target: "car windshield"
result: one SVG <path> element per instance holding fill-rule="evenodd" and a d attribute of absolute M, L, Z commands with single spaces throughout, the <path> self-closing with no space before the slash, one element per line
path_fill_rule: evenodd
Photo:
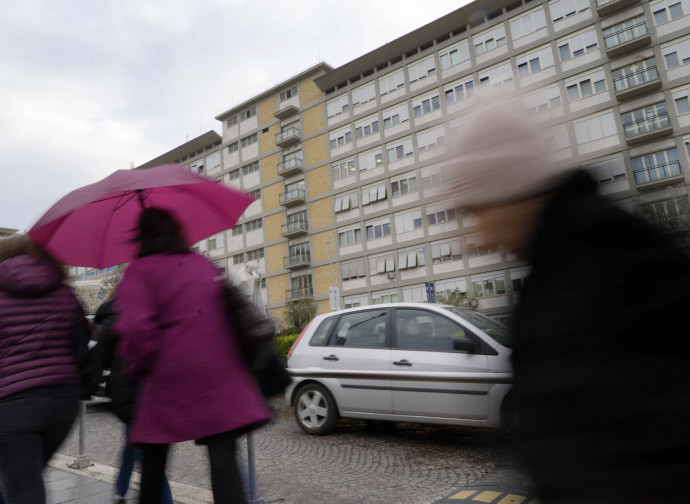
<path fill-rule="evenodd" d="M 505 325 L 487 316 L 477 312 L 464 308 L 453 306 L 442 305 L 441 307 L 459 316 L 475 326 L 502 345 L 508 348 L 512 348 L 512 343 L 510 335 L 510 329 Z"/>

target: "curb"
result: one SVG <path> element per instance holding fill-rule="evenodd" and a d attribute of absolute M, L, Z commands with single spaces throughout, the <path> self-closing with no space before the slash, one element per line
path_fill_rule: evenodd
<path fill-rule="evenodd" d="M 74 461 L 75 457 L 62 454 L 56 452 L 47 465 L 58 470 L 89 478 L 114 484 L 118 473 L 118 469 L 114 467 L 93 462 L 87 468 L 79 469 L 70 467 L 70 464 Z M 213 496 L 211 491 L 206 489 L 180 483 L 169 481 L 170 486 L 175 503 L 184 504 L 198 504 L 204 502 L 213 503 Z M 140 474 L 133 471 L 130 487 L 138 491 L 140 487 Z"/>

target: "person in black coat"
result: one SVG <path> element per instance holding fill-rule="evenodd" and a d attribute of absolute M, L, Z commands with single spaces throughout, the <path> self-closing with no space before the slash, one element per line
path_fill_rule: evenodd
<path fill-rule="evenodd" d="M 115 484 L 116 503 L 124 503 L 134 465 L 141 457 L 141 453 L 128 443 L 129 427 L 133 419 L 137 390 L 137 382 L 126 374 L 124 362 L 118 357 L 117 350 L 119 338 L 113 327 L 116 317 L 116 308 L 112 292 L 110 297 L 99 306 L 93 321 L 99 326 L 98 333 L 98 342 L 96 346 L 100 360 L 101 366 L 104 370 L 111 370 L 106 382 L 106 395 L 111 398 L 111 410 L 127 427 L 125 431 L 125 438 L 118 477 Z M 173 504 L 171 492 L 167 478 L 164 481 L 162 504 Z"/>
<path fill-rule="evenodd" d="M 481 101 L 467 121 L 477 127 L 467 128 L 456 141 L 445 183 L 458 206 L 472 211 L 479 220 L 485 246 L 503 246 L 531 264 L 531 273 L 524 283 L 513 318 L 513 357 L 515 397 L 518 409 L 518 434 L 520 454 L 533 479 L 537 496 L 543 504 L 634 504 L 665 504 L 686 502 L 684 478 L 690 470 L 690 377 L 682 347 L 687 331 L 685 316 L 690 303 L 690 259 L 669 237 L 597 193 L 595 181 L 583 170 L 549 162 L 543 134 L 511 107 L 510 100 Z"/>

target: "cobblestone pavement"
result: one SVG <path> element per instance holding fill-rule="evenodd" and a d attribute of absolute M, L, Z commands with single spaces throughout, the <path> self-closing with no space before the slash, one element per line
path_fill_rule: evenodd
<path fill-rule="evenodd" d="M 342 421 L 340 426 L 332 435 L 317 437 L 304 435 L 293 419 L 292 412 L 280 398 L 272 401 L 275 417 L 273 422 L 254 434 L 258 490 L 265 503 L 306 504 L 336 503 L 341 504 L 415 504 L 432 503 L 461 490 L 469 484 L 486 476 L 497 463 L 510 459 L 511 443 L 503 434 L 451 427 L 408 424 L 374 428 L 357 421 Z M 123 434 L 122 424 L 101 405 L 87 406 L 86 424 L 86 439 L 87 453 L 93 461 L 110 466 L 117 466 Z M 168 473 L 170 480 L 210 490 L 206 450 L 190 442 L 176 444 L 171 452 Z M 59 452 L 73 457 L 78 454 L 78 430 L 76 426 Z M 239 448 L 240 458 L 245 460 L 247 444 L 243 438 Z"/>

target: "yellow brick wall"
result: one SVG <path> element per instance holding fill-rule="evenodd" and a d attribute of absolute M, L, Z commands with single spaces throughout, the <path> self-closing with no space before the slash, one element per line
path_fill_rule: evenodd
<path fill-rule="evenodd" d="M 302 81 L 300 85 L 301 101 L 301 106 L 303 107 L 321 98 L 322 94 L 321 90 L 317 87 L 313 80 L 322 74 L 316 74 Z"/>
<path fill-rule="evenodd" d="M 329 294 L 329 288 L 331 285 L 331 277 L 330 264 L 322 266 L 314 268 L 313 278 L 315 291 L 314 292 L 315 295 L 325 295 Z M 335 285 L 338 285 L 338 274 L 335 262 L 333 263 L 333 272 Z"/>
<path fill-rule="evenodd" d="M 314 201 L 309 204 L 310 226 L 313 229 L 328 225 L 333 222 L 332 198 L 328 197 Z"/>
<path fill-rule="evenodd" d="M 331 230 L 313 234 L 311 237 L 311 249 L 313 261 L 317 262 L 325 260 L 329 260 L 329 255 L 328 238 L 331 237 L 331 248 L 334 265 L 334 270 L 336 270 L 336 251 L 335 247 L 337 246 L 335 231 Z M 330 282 L 330 269 L 328 272 L 328 277 Z M 337 271 L 335 271 L 336 279 L 337 277 Z"/>
<path fill-rule="evenodd" d="M 322 106 L 315 106 L 305 110 L 302 114 L 302 122 L 304 135 L 308 136 L 324 128 L 324 112 Z"/>
<path fill-rule="evenodd" d="M 285 250 L 285 244 L 282 243 L 266 247 L 265 251 L 266 255 L 266 267 L 268 272 L 273 272 L 278 271 L 283 269 L 283 257 L 286 255 Z"/>
<path fill-rule="evenodd" d="M 284 218 L 282 213 L 279 213 L 266 216 L 264 220 L 264 224 L 266 240 L 268 242 L 275 240 L 281 237 L 281 227 L 284 222 Z"/>
<path fill-rule="evenodd" d="M 281 184 L 279 180 L 275 183 L 270 185 L 263 188 L 262 193 L 264 212 L 269 212 L 278 208 L 281 208 L 280 205 L 279 197 L 283 189 L 282 182 Z"/>
<path fill-rule="evenodd" d="M 270 310 L 271 318 L 276 322 L 281 330 L 288 328 L 284 318 L 285 308 L 274 308 Z"/>
<path fill-rule="evenodd" d="M 269 304 L 285 303 L 286 298 L 285 293 L 289 288 L 289 276 L 286 274 L 270 277 L 267 279 L 269 292 Z"/>
<path fill-rule="evenodd" d="M 273 114 L 277 109 L 277 95 L 275 95 L 267 98 L 258 104 L 258 109 L 259 125 L 263 126 L 267 124 L 276 120 Z"/>
<path fill-rule="evenodd" d="M 305 158 L 305 164 L 308 166 L 327 160 L 327 148 L 326 135 L 322 134 L 312 138 L 304 142 Z"/>
<path fill-rule="evenodd" d="M 327 300 L 321 300 L 317 302 L 317 315 L 328 313 L 332 311 L 330 307 L 330 299 L 325 299 Z"/>
<path fill-rule="evenodd" d="M 261 168 L 262 178 L 263 182 L 267 182 L 275 179 L 278 177 L 277 166 L 281 161 L 281 157 L 280 153 L 276 153 L 261 159 Z"/>
<path fill-rule="evenodd" d="M 261 132 L 258 133 L 261 139 L 260 143 L 261 149 L 261 154 L 272 150 L 276 148 L 275 139 L 278 132 L 278 124 L 275 124 L 269 127 L 269 131 L 265 133 Z"/>
<path fill-rule="evenodd" d="M 313 169 L 307 172 L 307 182 L 309 194 L 310 197 L 316 196 L 330 191 L 330 186 L 329 169 L 328 165 L 323 165 L 323 166 Z"/>

